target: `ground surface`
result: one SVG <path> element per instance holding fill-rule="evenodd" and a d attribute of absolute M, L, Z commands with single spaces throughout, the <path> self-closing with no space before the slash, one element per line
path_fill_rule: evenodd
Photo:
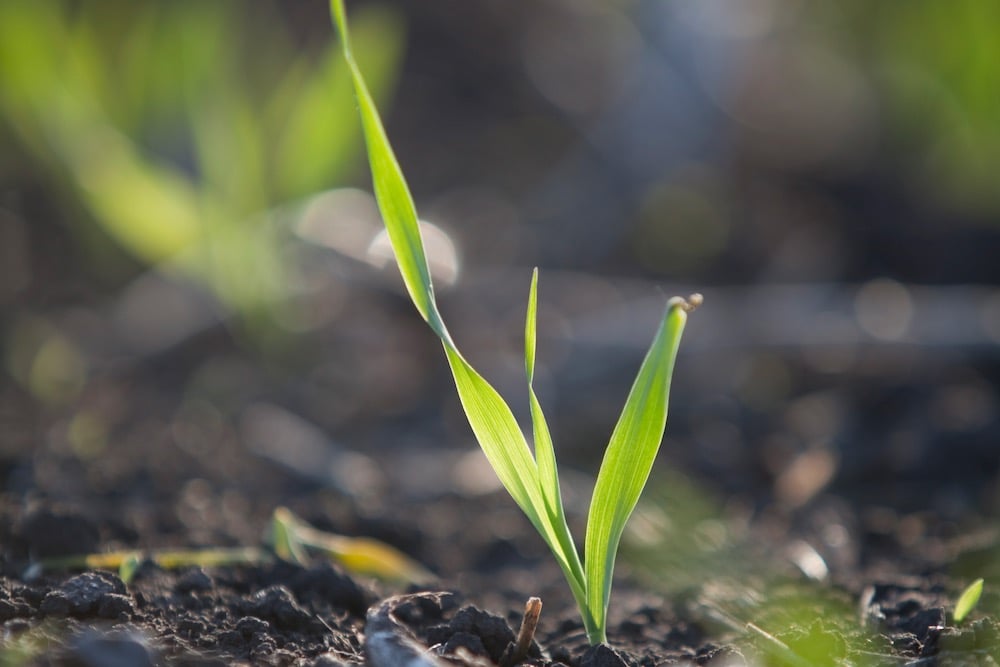
<path fill-rule="evenodd" d="M 0 505 L 3 577 L 0 598 L 6 656 L 15 664 L 88 665 L 192 664 L 405 665 L 410 652 L 425 664 L 497 664 L 517 630 L 527 597 L 539 596 L 544 606 L 532 650 L 522 664 L 543 665 L 779 664 L 990 665 L 1000 660 L 1000 626 L 988 612 L 997 609 L 998 597 L 989 582 L 979 610 L 958 626 L 950 615 L 958 593 L 973 577 L 1000 575 L 1000 551 L 993 523 L 966 505 L 958 516 L 903 508 L 921 505 L 915 496 L 897 496 L 896 510 L 866 483 L 817 493 L 797 504 L 779 503 L 767 489 L 754 496 L 709 495 L 682 479 L 656 477 L 626 540 L 612 600 L 610 646 L 590 650 L 560 574 L 511 501 L 502 492 L 469 482 L 485 474 L 480 459 L 465 450 L 441 448 L 414 454 L 386 446 L 366 460 L 375 488 L 340 489 L 335 475 L 327 480 L 244 449 L 246 431 L 203 405 L 178 422 L 178 398 L 148 382 L 148 363 L 109 374 L 87 389 L 76 408 L 116 415 L 113 433 L 96 456 L 71 443 L 65 411 L 42 409 L 12 384 L 2 392 L 6 488 Z M 305 567 L 282 562 L 168 570 L 145 562 L 127 585 L 115 573 L 95 570 L 27 574 L 27 566 L 41 558 L 125 548 L 160 549 L 263 544 L 272 509 L 284 504 L 322 530 L 374 537 L 411 555 L 437 574 L 438 581 L 410 588 L 377 583 L 321 560 Z M 572 492 L 567 505 L 580 535 L 583 506 Z M 287 425 L 271 435 L 282 442 L 296 443 L 295 429 Z M 570 471 L 563 481 L 570 488 L 590 483 Z M 226 337 L 197 343 L 217 352 Z M 975 493 L 993 493 L 986 481 Z M 182 367 L 182 357 L 162 361 Z"/>

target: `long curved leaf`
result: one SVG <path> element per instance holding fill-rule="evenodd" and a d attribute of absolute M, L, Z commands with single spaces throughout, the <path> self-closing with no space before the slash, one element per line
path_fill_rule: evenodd
<path fill-rule="evenodd" d="M 419 228 L 415 205 L 399 164 L 389 142 L 375 104 L 353 54 L 342 0 L 330 0 L 331 13 L 340 37 L 343 56 L 350 69 L 362 123 L 371 170 L 375 195 L 408 293 L 423 318 L 442 339 L 450 339 L 436 306 L 430 273 Z"/>
<path fill-rule="evenodd" d="M 442 341 L 464 411 L 478 441 L 501 482 L 541 535 L 556 557 L 580 603 L 585 599 L 581 567 L 575 549 L 566 549 L 572 542 L 564 522 L 554 522 L 540 484 L 538 467 L 511 410 L 496 391 L 464 358 L 451 338 L 437 308 L 414 203 L 375 106 L 352 54 L 346 17 L 342 0 L 330 0 L 331 14 L 341 39 L 341 48 L 352 77 L 363 125 L 376 198 L 406 287 L 416 308 Z"/>
<path fill-rule="evenodd" d="M 560 549 L 566 561 L 562 566 L 572 589 L 589 635 L 594 630 L 592 616 L 587 612 L 586 595 L 586 582 L 582 564 L 565 517 L 553 444 L 549 428 L 533 386 L 535 358 L 537 341 L 537 295 L 538 269 L 534 268 L 532 277 L 525 322 L 525 367 L 528 386 L 530 410 L 532 421 L 535 458 L 537 465 L 539 486 L 549 518 L 555 530 Z"/>

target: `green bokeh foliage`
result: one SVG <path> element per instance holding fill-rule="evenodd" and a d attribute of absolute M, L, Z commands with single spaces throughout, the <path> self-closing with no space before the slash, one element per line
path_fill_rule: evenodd
<path fill-rule="evenodd" d="M 150 2 L 69 2 L 61 0 L 13 0 L 0 4 L 0 116 L 4 135 L 14 144 L 6 151 L 41 176 L 46 188 L 77 207 L 72 226 L 83 249 L 110 240 L 142 264 L 175 270 L 210 287 L 222 303 L 260 331 L 284 305 L 293 268 L 283 256 L 286 231 L 273 215 L 274 207 L 344 183 L 356 171 L 361 143 L 350 79 L 328 32 L 302 36 L 275 4 L 233 0 Z M 403 29 L 396 14 L 374 3 L 358 10 L 355 47 L 369 74 L 374 93 L 383 99 L 392 87 L 402 54 Z"/>

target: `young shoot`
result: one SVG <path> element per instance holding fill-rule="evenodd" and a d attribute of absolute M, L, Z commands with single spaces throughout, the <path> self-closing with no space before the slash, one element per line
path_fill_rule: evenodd
<path fill-rule="evenodd" d="M 957 600 L 953 614 L 953 617 L 956 624 L 960 624 L 977 605 L 980 599 L 983 590 L 984 580 L 980 578 L 974 581 L 965 589 Z"/>
<path fill-rule="evenodd" d="M 568 527 L 563 507 L 553 445 L 544 415 L 533 388 L 536 339 L 537 268 L 531 278 L 525 326 L 525 359 L 534 449 L 530 447 L 512 412 L 496 390 L 469 364 L 451 337 L 437 308 L 414 203 L 373 101 L 352 52 L 343 0 L 330 0 L 331 13 L 354 86 L 370 164 L 375 195 L 406 289 L 419 313 L 441 341 L 467 421 L 499 479 L 549 547 L 562 570 L 578 606 L 590 643 L 606 643 L 606 620 L 615 560 L 623 530 L 647 481 L 665 429 L 671 377 L 679 343 L 689 313 L 701 303 L 701 295 L 671 299 L 631 389 L 600 466 L 588 514 L 582 561 Z"/>

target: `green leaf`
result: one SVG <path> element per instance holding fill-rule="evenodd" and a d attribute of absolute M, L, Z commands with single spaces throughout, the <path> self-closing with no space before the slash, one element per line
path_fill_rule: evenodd
<path fill-rule="evenodd" d="M 530 387 L 533 383 L 536 348 L 537 290 L 538 269 L 536 266 L 533 271 L 526 314 L 525 329 L 525 365 L 527 380 Z"/>
<path fill-rule="evenodd" d="M 539 269 L 535 268 L 532 277 L 525 324 L 525 354 L 526 372 L 533 429 L 533 438 L 541 491 L 546 504 L 546 508 L 553 520 L 558 522 L 563 521 L 563 513 L 556 461 L 550 432 L 539 402 L 533 388 L 533 383 L 536 341 L 537 285 Z"/>
<path fill-rule="evenodd" d="M 509 407 L 491 385 L 483 379 L 461 355 L 457 349 L 445 343 L 445 352 L 452 370 L 459 396 L 471 427 L 484 452 L 503 484 L 526 513 L 530 516 L 541 505 L 537 479 L 537 468 L 523 435 Z"/>
<path fill-rule="evenodd" d="M 118 576 L 124 583 L 129 584 L 133 579 L 135 575 L 142 563 L 142 557 L 138 554 L 131 554 L 123 559 L 118 569 Z"/>
<path fill-rule="evenodd" d="M 561 553 L 565 559 L 564 573 L 572 588 L 589 634 L 592 630 L 593 619 L 586 611 L 586 586 L 583 568 L 564 513 L 557 467 L 551 435 L 539 401 L 533 387 L 534 370 L 537 336 L 536 332 L 538 267 L 533 270 L 525 322 L 525 365 L 533 430 L 534 449 L 540 489 L 550 521 L 555 529 L 555 537 L 559 542 L 558 547 L 552 546 L 552 551 Z"/>
<path fill-rule="evenodd" d="M 330 0 L 331 12 L 341 40 L 342 51 L 351 73 L 365 137 L 376 199 L 385 224 L 404 283 L 411 298 L 423 318 L 442 339 L 451 340 L 436 307 L 431 277 L 420 232 L 414 203 L 401 169 L 389 142 L 374 102 L 353 54 L 342 0 Z"/>
<path fill-rule="evenodd" d="M 636 504 L 647 480 L 664 432 L 667 416 L 670 382 L 676 355 L 688 311 L 701 300 L 693 297 L 690 304 L 682 299 L 672 299 L 659 329 L 641 366 L 622 413 L 612 435 L 599 472 L 589 510 L 585 547 L 586 579 L 589 609 L 601 634 L 590 638 L 591 643 L 605 642 L 604 631 L 616 554 L 624 527 Z"/>
<path fill-rule="evenodd" d="M 956 624 L 961 623 L 976 606 L 978 603 L 983 590 L 984 580 L 981 577 L 970 584 L 963 592 L 956 603 L 953 616 Z"/>
<path fill-rule="evenodd" d="M 296 531 L 296 517 L 286 508 L 280 507 L 273 511 L 270 538 L 271 545 L 276 555 L 283 560 L 304 566 L 308 561 L 301 541 Z"/>

